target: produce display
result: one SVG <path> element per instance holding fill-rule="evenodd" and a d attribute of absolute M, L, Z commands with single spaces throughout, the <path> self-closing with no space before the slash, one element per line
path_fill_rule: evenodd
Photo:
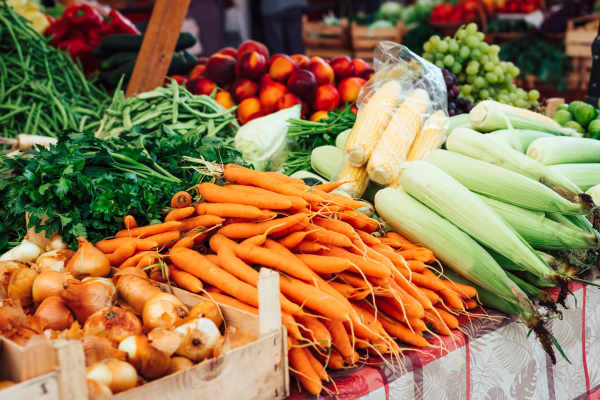
<path fill-rule="evenodd" d="M 35 1 L 19 0 L 6 0 L 6 4 L 14 10 L 18 14 L 28 20 L 33 29 L 42 34 L 50 25 L 51 19 L 46 16 L 40 9 L 40 7 Z"/>
<path fill-rule="evenodd" d="M 570 128 L 588 137 L 596 139 L 600 139 L 600 113 L 595 107 L 582 101 L 573 101 L 572 103 L 560 105 L 552 116 L 553 119 L 566 128 Z"/>
<path fill-rule="evenodd" d="M 524 108 L 538 108 L 539 92 L 535 89 L 528 92 L 513 85 L 513 79 L 519 75 L 520 70 L 511 62 L 501 61 L 499 57 L 500 49 L 499 45 L 490 45 L 484 42 L 484 34 L 478 31 L 476 23 L 471 23 L 458 29 L 453 37 L 445 37 L 433 36 L 423 46 L 425 52 L 423 57 L 441 68 L 447 68 L 452 72 L 457 75 L 460 88 L 460 95 L 474 103 L 481 100 L 494 99 L 505 104 L 509 104 Z"/>

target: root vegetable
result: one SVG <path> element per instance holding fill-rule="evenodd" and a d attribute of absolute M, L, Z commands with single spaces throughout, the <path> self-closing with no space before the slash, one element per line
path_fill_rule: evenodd
<path fill-rule="evenodd" d="M 160 289 L 152 284 L 143 271 L 135 267 L 129 267 L 118 272 L 115 277 L 116 281 L 116 287 L 119 295 L 137 314 L 142 314 L 145 304 L 155 295 L 162 293 Z"/>
<path fill-rule="evenodd" d="M 218 306 L 213 302 L 208 301 L 204 301 L 196 304 L 190 311 L 188 318 L 207 318 L 211 320 L 217 327 L 220 327 L 223 321 L 222 314 Z"/>
<path fill-rule="evenodd" d="M 112 341 L 105 337 L 101 337 L 92 335 L 85 336 L 81 339 L 84 353 L 86 366 L 90 366 L 105 359 L 112 358 L 119 359 L 124 361 L 126 357 L 126 354 L 115 347 Z"/>
<path fill-rule="evenodd" d="M 65 270 L 65 266 L 70 259 L 75 254 L 72 250 L 68 249 L 60 249 L 47 252 L 40 255 L 35 261 L 34 266 L 39 272 L 52 271 L 57 271 L 61 272 Z"/>
<path fill-rule="evenodd" d="M 156 328 L 171 328 L 188 316 L 189 312 L 186 306 L 178 299 L 174 295 L 166 293 L 158 293 L 148 300 L 145 304 L 142 312 L 144 327 L 149 329 Z"/>
<path fill-rule="evenodd" d="M 186 357 L 195 362 L 199 362 L 211 356 L 221 337 L 220 333 L 214 322 L 206 318 L 199 318 L 178 327 L 175 330 L 185 336 L 179 348 L 177 349 L 176 354 Z"/>
<path fill-rule="evenodd" d="M 164 375 L 170 367 L 170 359 L 168 355 L 152 346 L 145 335 L 137 335 L 135 336 L 130 336 L 121 341 L 119 345 L 119 350 L 126 352 L 128 360 L 146 379 L 154 379 Z"/>
<path fill-rule="evenodd" d="M 34 316 L 38 318 L 44 329 L 63 330 L 68 329 L 74 321 L 73 315 L 67 307 L 61 297 L 54 295 L 45 298 L 35 312 Z"/>
<path fill-rule="evenodd" d="M 106 255 L 82 237 L 78 237 L 78 249 L 70 259 L 67 264 L 67 269 L 75 278 L 79 278 L 88 276 L 97 277 L 102 277 L 108 275 L 110 271 L 110 263 Z"/>
<path fill-rule="evenodd" d="M 165 353 L 169 356 L 172 356 L 181 344 L 183 338 L 181 334 L 175 331 L 163 328 L 156 328 L 151 330 L 148 334 L 148 338 L 151 342 L 152 346 Z"/>
<path fill-rule="evenodd" d="M 0 261 L 11 261 L 32 262 L 41 254 L 42 250 L 38 245 L 31 241 L 27 240 L 23 240 L 20 244 L 0 256 Z"/>
<path fill-rule="evenodd" d="M 38 304 L 46 298 L 50 296 L 58 296 L 64 288 L 67 281 L 74 278 L 70 274 L 53 270 L 49 270 L 39 274 L 34 280 L 32 288 L 32 296 L 34 303 Z"/>
<path fill-rule="evenodd" d="M 104 278 L 85 278 L 81 282 L 73 280 L 67 282 L 65 289 L 61 294 L 61 297 L 74 314 L 77 320 L 83 325 L 90 315 L 103 308 L 112 305 L 115 299 L 116 289 L 111 280 Z"/>
<path fill-rule="evenodd" d="M 137 385 L 138 377 L 136 370 L 132 365 L 124 361 L 113 359 L 107 359 L 90 366 L 87 370 L 86 377 L 99 383 L 106 385 L 114 394 L 134 387 Z"/>
<path fill-rule="evenodd" d="M 27 321 L 27 318 L 21 306 L 15 301 L 11 299 L 7 299 L 3 300 L 0 300 L 0 332 L 8 331 L 25 325 Z"/>
<path fill-rule="evenodd" d="M 122 308 L 110 306 L 97 311 L 86 320 L 83 327 L 84 335 L 93 335 L 107 338 L 117 344 L 127 337 L 140 334 L 142 331 L 142 327 L 141 323 L 135 314 Z"/>
<path fill-rule="evenodd" d="M 170 365 L 168 372 L 168 374 L 171 374 L 180 371 L 188 369 L 193 367 L 194 365 L 192 361 L 184 357 L 179 356 L 175 356 L 171 358 Z"/>
<path fill-rule="evenodd" d="M 113 394 L 109 387 L 103 383 L 90 379 L 86 380 L 88 392 L 88 400 L 107 400 L 112 397 Z"/>
<path fill-rule="evenodd" d="M 19 268 L 12 273 L 8 286 L 7 293 L 9 298 L 20 301 L 20 303 L 24 308 L 32 303 L 32 289 L 34 281 L 39 274 L 34 270 L 29 268 Z"/>

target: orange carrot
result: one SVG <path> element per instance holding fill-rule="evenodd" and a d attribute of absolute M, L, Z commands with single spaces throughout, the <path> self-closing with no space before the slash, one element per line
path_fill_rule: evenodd
<path fill-rule="evenodd" d="M 318 354 L 318 358 L 324 363 L 326 362 L 327 369 L 336 370 L 340 370 L 345 368 L 344 359 L 340 353 L 336 349 L 332 349 L 328 356 L 324 355 Z M 358 354 L 356 359 L 358 360 Z"/>
<path fill-rule="evenodd" d="M 173 246 L 174 247 L 182 247 L 191 248 L 194 246 L 196 237 L 202 234 L 186 234 L 186 235 L 180 238 Z"/>
<path fill-rule="evenodd" d="M 329 284 L 340 293 L 345 297 L 350 298 L 356 293 L 359 289 L 347 284 L 334 281 L 329 282 Z"/>
<path fill-rule="evenodd" d="M 428 267 L 427 264 L 424 263 L 420 261 L 414 260 L 406 260 L 406 262 L 412 272 L 421 272 L 425 271 Z"/>
<path fill-rule="evenodd" d="M 156 264 L 156 259 L 159 259 L 160 257 L 159 253 L 153 252 L 148 253 L 150 254 L 145 254 L 144 256 L 140 258 L 136 265 L 136 268 L 141 269 L 145 269 L 150 266 Z"/>
<path fill-rule="evenodd" d="M 386 234 L 386 238 L 389 239 L 393 240 L 395 244 L 396 243 L 400 245 L 399 246 L 395 246 L 391 245 L 393 247 L 398 247 L 402 249 L 408 249 L 418 247 L 418 246 L 402 236 L 396 232 L 389 232 Z"/>
<path fill-rule="evenodd" d="M 406 320 L 421 319 L 424 317 L 424 311 L 420 303 L 413 299 L 404 292 L 399 291 L 396 297 L 386 298 L 376 297 L 376 303 L 377 307 L 392 317 L 400 321 L 406 322 Z"/>
<path fill-rule="evenodd" d="M 313 189 L 320 190 L 327 193 L 332 192 L 332 191 L 349 182 L 350 181 L 338 181 L 334 182 L 329 182 L 312 186 Z"/>
<path fill-rule="evenodd" d="M 339 218 L 353 226 L 354 228 L 362 230 L 368 233 L 372 233 L 376 231 L 379 227 L 379 223 L 375 220 L 360 212 L 347 210 L 339 213 Z"/>
<path fill-rule="evenodd" d="M 124 218 L 124 225 L 126 229 L 132 229 L 136 227 L 137 227 L 137 222 L 134 216 L 130 215 L 126 215 Z"/>
<path fill-rule="evenodd" d="M 366 245 L 371 246 L 381 245 L 381 242 L 379 238 L 374 236 L 373 235 L 359 229 L 355 229 L 361 239 Z"/>
<path fill-rule="evenodd" d="M 323 244 L 341 247 L 352 247 L 352 241 L 346 236 L 342 234 L 325 229 L 313 224 L 309 224 L 307 229 L 312 231 L 307 236 L 308 238 L 316 241 Z"/>
<path fill-rule="evenodd" d="M 440 307 L 436 307 L 436 309 L 439 314 L 442 318 L 446 325 L 451 329 L 457 329 L 459 325 L 459 322 L 457 318 L 453 315 Z"/>
<path fill-rule="evenodd" d="M 253 264 L 260 264 L 277 270 L 306 281 L 311 281 L 313 276 L 311 270 L 299 260 L 291 257 L 285 257 L 270 249 L 252 245 L 237 245 L 234 250 L 237 256 L 248 263 Z"/>
<path fill-rule="evenodd" d="M 397 321 L 394 322 L 389 319 L 381 318 L 380 321 L 385 330 L 389 335 L 398 339 L 404 342 L 415 346 L 424 347 L 429 347 L 429 343 L 421 335 L 412 332 L 409 328 L 405 326 L 401 323 Z"/>
<path fill-rule="evenodd" d="M 408 279 L 412 281 L 415 285 L 433 290 L 438 292 L 447 288 L 436 275 L 429 276 L 424 274 L 427 270 L 422 273 L 412 273 Z"/>
<path fill-rule="evenodd" d="M 351 261 L 345 258 L 339 257 L 324 256 L 312 254 L 296 254 L 305 264 L 314 271 L 321 274 L 325 274 L 338 273 L 354 267 Z"/>
<path fill-rule="evenodd" d="M 153 240 L 159 244 L 159 246 L 166 246 L 173 245 L 176 241 L 180 239 L 181 234 L 177 229 L 172 231 L 168 231 L 153 235 L 148 237 L 149 240 Z"/>
<path fill-rule="evenodd" d="M 153 251 L 143 251 L 135 254 L 130 257 L 123 262 L 120 266 L 121 269 L 129 267 L 133 267 L 136 266 L 140 259 L 146 255 L 151 254 L 158 254 L 157 252 Z"/>
<path fill-rule="evenodd" d="M 366 275 L 374 277 L 383 277 L 383 278 L 391 276 L 391 271 L 388 266 L 366 257 L 355 254 L 339 247 L 331 247 L 330 250 L 321 252 L 323 255 L 346 258 L 350 260 L 354 264 Z"/>
<path fill-rule="evenodd" d="M 396 286 L 402 289 L 407 293 L 418 301 L 422 305 L 425 310 L 430 310 L 434 308 L 430 300 L 411 282 L 406 279 L 402 274 L 399 273 L 394 275 L 394 281 L 392 284 L 396 283 Z"/>
<path fill-rule="evenodd" d="M 175 193 L 171 199 L 170 203 L 172 208 L 180 208 L 189 207 L 192 203 L 192 197 L 188 192 L 182 191 L 178 191 L 180 192 Z"/>
<path fill-rule="evenodd" d="M 225 220 L 220 217 L 212 215 L 201 215 L 189 218 L 180 221 L 181 225 L 178 229 L 183 232 L 187 232 L 201 228 L 206 228 L 216 226 L 222 224 Z"/>
<path fill-rule="evenodd" d="M 426 295 L 433 305 L 440 303 L 442 299 L 437 293 L 430 289 L 419 287 L 419 289 L 422 293 Z"/>
<path fill-rule="evenodd" d="M 133 229 L 120 231 L 115 235 L 117 238 L 126 237 L 139 237 L 143 238 L 175 229 L 177 229 L 183 224 L 178 221 L 170 221 L 167 222 L 156 224 L 139 227 Z"/>
<path fill-rule="evenodd" d="M 349 359 L 353 358 L 354 349 L 352 347 L 350 337 L 343 324 L 341 321 L 333 320 L 323 320 L 323 323 L 328 330 L 330 334 L 333 347 L 341 354 L 343 358 Z"/>
<path fill-rule="evenodd" d="M 323 197 L 325 198 L 325 202 L 337 205 L 345 208 L 351 210 L 353 210 L 365 207 L 365 203 L 358 201 L 352 199 L 348 197 L 334 192 L 328 193 L 323 193 Z"/>
<path fill-rule="evenodd" d="M 399 254 L 408 260 L 414 260 L 421 261 L 425 263 L 431 263 L 435 262 L 435 257 L 432 251 L 426 248 L 422 247 L 419 247 L 400 251 Z"/>
<path fill-rule="evenodd" d="M 263 173 L 290 184 L 296 185 L 303 188 L 307 188 L 308 185 L 301 179 L 299 178 L 294 178 L 278 172 L 267 171 L 263 172 Z"/>
<path fill-rule="evenodd" d="M 313 241 L 308 240 L 304 240 L 295 247 L 294 250 L 295 252 L 304 253 L 316 253 L 324 250 L 326 251 L 330 249 L 330 248 L 320 243 Z"/>
<path fill-rule="evenodd" d="M 447 288 L 452 290 L 460 295 L 464 298 L 472 298 L 477 296 L 477 292 L 475 288 L 471 286 L 459 283 L 446 280 L 442 280 L 443 283 Z"/>
<path fill-rule="evenodd" d="M 468 299 L 464 301 L 465 307 L 465 308 L 469 310 L 478 307 L 478 304 L 476 300 L 472 299 Z"/>
<path fill-rule="evenodd" d="M 284 246 L 289 249 L 293 248 L 299 245 L 304 239 L 309 232 L 305 231 L 295 231 L 297 232 L 293 232 L 279 240 L 280 243 Z"/>
<path fill-rule="evenodd" d="M 431 310 L 426 310 L 424 318 L 426 322 L 430 324 L 436 332 L 442 335 L 451 335 L 451 331 L 446 324 L 443 319 Z"/>
<path fill-rule="evenodd" d="M 329 331 L 323 323 L 318 319 L 314 317 L 310 316 L 297 316 L 296 318 L 301 326 L 301 330 L 305 330 L 308 334 L 308 336 L 316 345 L 320 347 L 327 348 L 331 346 L 332 338 Z"/>
<path fill-rule="evenodd" d="M 187 290 L 193 293 L 201 293 L 203 288 L 202 281 L 193 275 L 187 272 L 178 269 L 170 266 L 169 271 L 170 280 L 171 279 L 174 281 L 176 285 L 183 289 Z"/>
<path fill-rule="evenodd" d="M 256 207 L 260 209 L 284 210 L 292 208 L 292 201 L 284 196 L 276 193 L 268 195 L 263 192 L 247 192 L 242 196 L 240 192 L 226 186 L 221 186 L 211 183 L 203 183 L 198 186 L 198 191 L 205 200 L 214 203 L 229 203 L 242 204 Z"/>
<path fill-rule="evenodd" d="M 190 207 L 179 208 L 175 208 L 168 213 L 164 220 L 165 222 L 172 221 L 179 221 L 189 217 L 194 214 L 195 210 L 195 208 L 190 206 Z"/>
<path fill-rule="evenodd" d="M 129 240 L 121 245 L 120 247 L 113 252 L 106 255 L 112 266 L 117 266 L 121 264 L 126 260 L 132 256 L 133 256 L 136 251 L 136 244 L 135 240 Z"/>
<path fill-rule="evenodd" d="M 263 195 L 268 197 L 279 194 L 272 191 L 264 189 L 259 187 L 242 185 L 227 185 L 226 187 L 242 193 L 242 195 L 248 194 L 251 195 Z M 306 209 L 308 205 L 307 201 L 300 197 L 296 196 L 292 196 L 280 194 L 279 195 L 285 197 L 291 201 L 291 205 L 290 209 L 299 210 Z"/>
<path fill-rule="evenodd" d="M 315 372 L 319 375 L 320 379 L 324 381 L 328 381 L 329 377 L 326 371 L 324 366 L 321 363 L 312 353 L 308 348 L 304 348 L 304 350 L 309 361 Z"/>
<path fill-rule="evenodd" d="M 292 346 L 289 350 L 288 355 L 290 366 L 295 372 L 297 378 L 308 391 L 310 394 L 317 395 L 322 391 L 322 384 L 319 376 L 312 366 L 307 356 L 303 347 L 298 347 L 298 341 L 292 340 Z"/>
<path fill-rule="evenodd" d="M 315 217 L 313 220 L 313 223 L 318 226 L 327 230 L 339 233 L 347 237 L 352 241 L 356 240 L 360 240 L 360 237 L 353 227 L 349 224 L 343 221 L 335 219 L 319 217 Z"/>
<path fill-rule="evenodd" d="M 383 256 L 390 260 L 397 268 L 402 274 L 406 273 L 405 276 L 410 276 L 410 269 L 405 259 L 400 255 L 394 251 L 391 247 L 384 244 L 379 244 L 372 246 L 372 249 Z"/>
<path fill-rule="evenodd" d="M 342 280 L 341 281 L 346 283 L 355 288 L 364 289 L 369 287 L 367 281 L 366 283 L 364 279 L 362 276 L 347 272 L 343 272 L 343 273 L 338 274 L 338 280 Z"/>
<path fill-rule="evenodd" d="M 445 303 L 451 308 L 459 310 L 464 310 L 464 305 L 460 297 L 457 293 L 450 289 L 446 288 L 438 292 L 444 300 Z"/>
<path fill-rule="evenodd" d="M 288 228 L 298 223 L 308 222 L 308 214 L 299 213 L 288 217 L 280 218 L 258 223 L 234 223 L 226 225 L 220 229 L 220 233 L 232 239 L 243 239 L 262 234 L 268 231 L 271 233 L 275 233 Z"/>
<path fill-rule="evenodd" d="M 125 243 L 134 240 L 136 244 L 136 250 L 141 251 L 145 251 L 150 250 L 158 246 L 158 243 L 152 240 L 127 237 L 122 237 L 122 238 L 103 240 L 96 243 L 96 247 L 100 250 L 105 253 L 111 253 L 117 250 L 121 246 Z"/>
<path fill-rule="evenodd" d="M 215 203 L 201 202 L 195 204 L 195 210 L 198 215 L 213 215 L 225 218 L 263 219 L 268 219 L 276 217 L 276 213 L 271 211 L 263 210 L 253 206 L 243 204 L 223 203 Z"/>

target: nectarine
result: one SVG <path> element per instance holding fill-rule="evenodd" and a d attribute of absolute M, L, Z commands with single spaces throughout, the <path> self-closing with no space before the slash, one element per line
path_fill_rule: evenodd
<path fill-rule="evenodd" d="M 250 51 L 256 51 L 261 54 L 266 58 L 264 59 L 269 59 L 269 52 L 266 46 L 259 42 L 252 40 L 246 40 L 239 46 L 237 52 L 238 58 L 242 56 L 245 52 Z"/>
<path fill-rule="evenodd" d="M 192 94 L 199 95 L 203 95 L 201 94 L 207 95 L 211 94 L 213 90 L 217 87 L 216 83 L 209 79 L 204 77 L 200 77 L 187 82 L 186 87 Z"/>
<path fill-rule="evenodd" d="M 317 86 L 317 82 L 315 77 L 313 73 L 308 70 L 304 69 L 298 69 L 292 73 L 289 78 L 287 84 L 289 91 L 295 94 L 303 100 L 309 102 L 307 103 L 312 103 Z"/>
<path fill-rule="evenodd" d="M 259 87 L 257 83 L 251 80 L 247 79 L 241 79 L 236 81 L 233 87 L 233 93 L 238 102 L 239 102 L 247 98 L 256 96 Z"/>
<path fill-rule="evenodd" d="M 255 51 L 248 51 L 239 57 L 236 68 L 237 73 L 238 77 L 242 77 L 249 78 L 255 80 L 260 79 L 262 75 L 266 72 L 267 68 L 267 61 L 265 57 L 261 54 Z"/>
<path fill-rule="evenodd" d="M 229 55 L 216 53 L 210 57 L 206 66 L 205 76 L 220 85 L 231 82 L 235 79 L 236 59 Z"/>
<path fill-rule="evenodd" d="M 271 57 L 269 68 L 269 74 L 272 79 L 281 82 L 287 82 L 289 77 L 297 68 L 296 64 L 292 58 L 284 54 L 276 54 Z"/>
<path fill-rule="evenodd" d="M 251 97 L 243 100 L 239 105 L 237 109 L 237 117 L 241 124 L 244 124 L 252 119 L 262 116 L 261 105 L 259 99 L 255 97 Z"/>
<path fill-rule="evenodd" d="M 315 110 L 323 110 L 328 111 L 333 110 L 337 108 L 340 100 L 340 96 L 338 91 L 333 84 L 325 84 L 319 86 L 316 91 L 315 98 L 313 106 Z"/>
<path fill-rule="evenodd" d="M 341 81 L 338 86 L 338 90 L 341 98 L 341 101 L 345 103 L 351 103 L 355 102 L 357 98 L 362 87 L 366 82 L 364 79 L 357 77 L 350 77 Z"/>
<path fill-rule="evenodd" d="M 276 110 L 278 101 L 284 96 L 287 90 L 285 86 L 278 82 L 273 82 L 267 85 L 266 85 L 260 89 L 259 96 L 260 102 L 262 106 L 263 111 L 268 114 Z"/>

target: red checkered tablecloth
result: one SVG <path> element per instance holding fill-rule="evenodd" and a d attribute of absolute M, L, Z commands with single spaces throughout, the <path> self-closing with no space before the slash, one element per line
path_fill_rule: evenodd
<path fill-rule="evenodd" d="M 557 353 L 557 365 L 552 365 L 551 361 L 533 335 L 527 338 L 527 328 L 513 319 L 504 318 L 499 314 L 491 312 L 489 318 L 463 323 L 460 331 L 452 337 L 445 337 L 442 342 L 447 351 L 434 350 L 405 352 L 405 366 L 392 369 L 383 363 L 379 363 L 349 370 L 332 372 L 337 388 L 337 396 L 321 396 L 322 399 L 354 400 L 439 399 L 483 399 L 487 400 L 530 399 L 550 400 L 561 399 L 582 399 L 600 400 L 600 289 L 590 286 L 572 285 L 574 296 L 569 296 L 562 320 L 553 320 L 549 326 L 571 362 L 570 364 Z M 288 400 L 303 400 L 313 398 L 294 387 Z"/>

